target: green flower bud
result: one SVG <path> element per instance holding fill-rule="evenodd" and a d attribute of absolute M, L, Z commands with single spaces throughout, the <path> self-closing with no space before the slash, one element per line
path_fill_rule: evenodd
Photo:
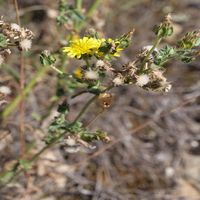
<path fill-rule="evenodd" d="M 169 15 L 167 15 L 164 20 L 160 25 L 155 27 L 154 31 L 157 36 L 161 38 L 167 37 L 172 35 L 173 33 L 173 28 L 171 20 L 171 16 Z"/>
<path fill-rule="evenodd" d="M 178 43 L 178 47 L 180 48 L 187 49 L 191 49 L 195 47 L 200 45 L 200 31 L 192 31 L 194 32 L 190 32 L 185 35 Z"/>

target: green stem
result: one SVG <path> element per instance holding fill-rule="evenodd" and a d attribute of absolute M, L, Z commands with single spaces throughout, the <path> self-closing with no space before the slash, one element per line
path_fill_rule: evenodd
<path fill-rule="evenodd" d="M 81 0 L 76 0 L 75 3 L 76 7 L 78 10 L 82 10 L 82 5 L 83 1 Z"/>
<path fill-rule="evenodd" d="M 99 5 L 101 0 L 94 0 L 88 11 L 86 15 L 88 18 L 92 17 L 93 13 L 97 8 Z"/>
<path fill-rule="evenodd" d="M 44 147 L 31 158 L 30 162 L 34 162 L 36 159 L 37 161 L 37 159 L 43 152 L 49 148 L 54 144 L 55 144 L 55 141 L 53 142 L 49 144 L 48 144 Z M 56 139 L 56 141 L 57 141 L 57 140 Z"/>
<path fill-rule="evenodd" d="M 84 28 L 86 24 L 86 20 L 92 17 L 93 14 L 99 5 L 101 0 L 93 0 L 93 2 L 89 9 L 88 10 L 86 14 L 86 17 L 87 19 L 78 25 L 77 25 L 76 29 L 79 31 Z"/>
<path fill-rule="evenodd" d="M 142 73 L 144 70 L 146 62 L 148 61 L 150 56 L 153 52 L 157 46 L 158 46 L 162 39 L 163 38 L 157 37 L 152 47 L 149 51 L 147 55 L 144 59 L 141 65 L 140 72 Z"/>
<path fill-rule="evenodd" d="M 65 73 L 63 72 L 54 66 L 52 65 L 49 66 L 58 73 L 62 75 Z"/>
<path fill-rule="evenodd" d="M 82 116 L 88 108 L 93 102 L 94 101 L 95 101 L 98 96 L 98 94 L 94 96 L 88 100 L 88 101 L 79 113 L 72 123 L 72 124 L 78 121 Z M 108 87 L 101 92 L 102 93 L 107 91 L 113 88 L 113 85 L 112 85 Z"/>
<path fill-rule="evenodd" d="M 32 89 L 35 85 L 40 77 L 42 77 L 48 69 L 48 67 L 44 66 L 46 67 L 41 67 L 40 69 L 31 80 L 24 89 L 21 94 L 18 94 L 16 98 L 9 104 L 1 114 L 1 116 L 4 118 L 2 119 L 6 119 L 13 111 L 19 104 L 21 100 L 27 96 L 31 91 Z"/>
<path fill-rule="evenodd" d="M 97 97 L 97 95 L 96 95 L 91 98 L 89 100 L 82 109 L 72 123 L 74 123 L 78 121 L 82 116 L 88 108 Z"/>

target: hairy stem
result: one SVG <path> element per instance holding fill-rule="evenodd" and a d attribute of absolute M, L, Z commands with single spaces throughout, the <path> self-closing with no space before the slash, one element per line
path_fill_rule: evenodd
<path fill-rule="evenodd" d="M 92 17 L 93 14 L 99 5 L 101 0 L 93 0 L 92 4 L 91 5 L 86 14 L 86 17 L 87 19 L 81 23 L 76 27 L 79 32 L 82 28 L 84 28 L 86 24 L 86 20 Z"/>
<path fill-rule="evenodd" d="M 54 70 L 59 74 L 63 75 L 65 73 L 63 72 L 54 66 L 52 64 L 50 67 Z"/>
<path fill-rule="evenodd" d="M 77 0 L 75 1 L 76 7 L 79 11 L 80 9 L 81 11 L 82 7 L 83 0 Z"/>
<path fill-rule="evenodd" d="M 147 55 L 144 59 L 141 65 L 140 72 L 143 72 L 145 67 L 146 62 L 148 61 L 150 56 L 153 52 L 157 46 L 158 46 L 162 39 L 163 38 L 157 37 L 152 47 L 149 51 Z"/>
<path fill-rule="evenodd" d="M 13 0 L 13 3 L 15 8 L 16 16 L 16 20 L 19 26 L 21 26 L 20 19 L 19 11 L 18 4 L 17 0 Z"/>
<path fill-rule="evenodd" d="M 19 129 L 20 147 L 20 153 L 21 157 L 23 157 L 25 149 L 25 127 L 24 123 L 25 111 L 25 102 L 23 96 L 22 94 L 22 96 L 19 107 L 20 113 L 20 122 Z M 25 81 L 25 75 L 24 60 L 23 51 L 21 51 L 20 56 L 20 91 L 21 95 L 24 89 Z M 14 6 L 15 6 L 16 18 L 18 24 L 21 25 L 19 13 L 18 3 L 17 0 L 13 0 Z"/>
<path fill-rule="evenodd" d="M 74 120 L 73 123 L 77 122 L 83 115 L 90 105 L 94 102 L 97 97 L 97 95 L 96 95 L 91 98 L 89 100 L 84 106 L 81 110 L 77 116 Z"/>
<path fill-rule="evenodd" d="M 94 0 L 87 13 L 87 17 L 90 18 L 93 14 L 95 10 L 96 10 L 99 5 L 101 0 Z"/>
<path fill-rule="evenodd" d="M 25 76 L 24 61 L 23 52 L 21 52 L 20 57 L 20 93 L 22 97 L 20 103 L 19 110 L 20 108 L 20 153 L 21 157 L 23 157 L 25 149 L 26 144 L 25 143 L 25 124 L 24 120 L 25 116 L 25 104 L 23 92 L 25 83 Z"/>

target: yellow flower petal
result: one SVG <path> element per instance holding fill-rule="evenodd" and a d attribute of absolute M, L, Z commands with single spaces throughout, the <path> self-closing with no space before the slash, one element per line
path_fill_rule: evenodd
<path fill-rule="evenodd" d="M 68 56 L 72 57 L 81 58 L 82 55 L 91 55 L 91 56 L 95 54 L 98 50 L 101 45 L 101 44 L 103 40 L 101 39 L 92 38 L 86 37 L 81 38 L 83 39 L 74 39 L 71 41 L 69 46 L 63 48 L 63 52 L 67 53 Z"/>

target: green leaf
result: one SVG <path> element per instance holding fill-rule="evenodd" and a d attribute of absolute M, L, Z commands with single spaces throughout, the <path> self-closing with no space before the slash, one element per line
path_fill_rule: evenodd
<path fill-rule="evenodd" d="M 159 66 L 163 65 L 166 62 L 170 59 L 175 56 L 176 52 L 176 50 L 172 47 L 168 45 L 166 46 L 159 50 L 159 51 L 155 56 L 154 60 L 154 64 L 158 65 Z"/>
<path fill-rule="evenodd" d="M 171 36 L 173 33 L 173 27 L 171 25 L 165 24 L 161 24 L 160 26 L 156 26 L 154 30 L 155 34 L 159 37 L 162 38 Z"/>
<path fill-rule="evenodd" d="M 57 61 L 56 60 L 55 56 L 50 54 L 49 52 L 45 50 L 46 51 L 43 51 L 40 55 L 40 61 L 43 66 L 48 66 L 53 64 Z"/>
<path fill-rule="evenodd" d="M 57 111 L 62 114 L 66 114 L 64 115 L 68 114 L 69 110 L 69 105 L 65 99 L 62 103 L 63 104 L 58 105 L 58 107 Z"/>
<path fill-rule="evenodd" d="M 193 51 L 191 50 L 186 50 L 188 51 L 184 50 L 179 50 L 178 55 L 178 60 L 179 58 L 182 62 L 187 63 L 189 63 L 193 61 L 194 59 L 195 61 L 195 58 L 193 54 Z"/>
<path fill-rule="evenodd" d="M 22 167 L 25 171 L 28 171 L 31 167 L 31 162 L 27 160 L 20 159 L 19 162 Z"/>
<path fill-rule="evenodd" d="M 4 47 L 3 48 L 7 47 L 8 43 L 7 45 L 7 39 L 4 35 L 0 33 L 0 47 Z"/>

